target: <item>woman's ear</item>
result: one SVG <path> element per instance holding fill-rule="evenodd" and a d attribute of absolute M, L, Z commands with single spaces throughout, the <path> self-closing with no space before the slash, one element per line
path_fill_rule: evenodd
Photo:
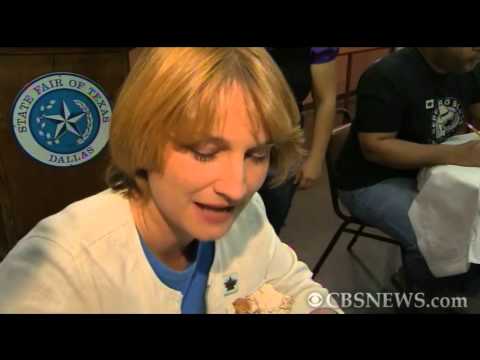
<path fill-rule="evenodd" d="M 145 201 L 150 198 L 150 190 L 148 180 L 148 171 L 144 169 L 137 169 L 135 172 L 135 180 L 134 178 L 136 188 L 138 189 L 138 194 L 143 201 Z"/>

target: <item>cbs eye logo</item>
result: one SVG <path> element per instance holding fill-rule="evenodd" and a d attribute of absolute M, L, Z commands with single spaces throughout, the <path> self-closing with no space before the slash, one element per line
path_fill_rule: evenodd
<path fill-rule="evenodd" d="M 317 292 L 313 292 L 308 295 L 307 300 L 308 305 L 314 308 L 318 308 L 319 307 L 323 304 L 323 300 L 324 300 L 321 294 Z"/>

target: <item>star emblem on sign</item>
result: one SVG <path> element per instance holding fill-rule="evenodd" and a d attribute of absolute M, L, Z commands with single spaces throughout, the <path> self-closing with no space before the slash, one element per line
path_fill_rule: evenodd
<path fill-rule="evenodd" d="M 62 104 L 59 114 L 55 115 L 44 115 L 44 118 L 51 121 L 55 123 L 56 125 L 54 140 L 57 140 L 62 137 L 65 133 L 69 132 L 81 138 L 80 132 L 77 126 L 78 122 L 85 116 L 85 113 L 83 112 L 72 114 L 64 100 Z"/>

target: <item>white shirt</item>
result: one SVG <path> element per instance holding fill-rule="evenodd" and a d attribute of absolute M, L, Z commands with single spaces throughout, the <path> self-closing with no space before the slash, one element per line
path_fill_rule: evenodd
<path fill-rule="evenodd" d="M 181 293 L 167 287 L 156 276 L 145 257 L 131 213 L 127 199 L 111 190 L 106 191 L 72 204 L 60 212 L 43 220 L 16 245 L 0 265 L 0 313 L 168 313 L 177 314 L 181 312 Z M 311 279 L 311 273 L 305 264 L 299 261 L 293 251 L 278 238 L 267 220 L 263 203 L 259 195 L 255 194 L 225 236 L 215 242 L 215 255 L 209 276 L 206 292 L 206 303 L 207 313 L 234 313 L 233 302 L 254 292 L 265 283 L 270 283 L 279 291 L 294 297 L 293 313 L 307 313 L 315 310 L 307 304 L 307 296 L 314 291 L 326 296 L 329 292 Z M 234 290 L 228 291 L 224 283 L 230 277 L 238 279 Z M 334 311 L 342 313 L 336 306 Z"/>

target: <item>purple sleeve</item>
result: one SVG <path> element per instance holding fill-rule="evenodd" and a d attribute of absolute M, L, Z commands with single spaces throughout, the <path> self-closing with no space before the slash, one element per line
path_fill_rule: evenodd
<path fill-rule="evenodd" d="M 335 59 L 339 51 L 339 47 L 312 47 L 311 50 L 311 64 L 320 64 L 329 62 Z"/>

